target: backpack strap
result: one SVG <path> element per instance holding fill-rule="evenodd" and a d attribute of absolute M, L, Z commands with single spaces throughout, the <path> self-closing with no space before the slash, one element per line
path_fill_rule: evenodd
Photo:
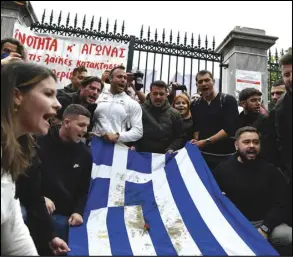
<path fill-rule="evenodd" d="M 223 93 L 220 92 L 220 100 L 221 108 L 224 108 L 225 104 L 226 100 L 225 102 L 227 94 Z"/>

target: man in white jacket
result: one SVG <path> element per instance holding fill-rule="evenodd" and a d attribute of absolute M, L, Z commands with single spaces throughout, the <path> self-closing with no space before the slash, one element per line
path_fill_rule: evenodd
<path fill-rule="evenodd" d="M 100 96 L 97 101 L 97 107 L 94 114 L 94 126 L 93 131 L 96 135 L 104 137 L 107 140 L 114 143 L 118 141 L 123 143 L 136 142 L 143 136 L 142 115 L 141 105 L 125 93 L 125 91 L 127 84 L 127 75 L 124 66 L 118 66 L 111 70 L 109 76 L 110 85 L 110 90 L 105 90 Z"/>

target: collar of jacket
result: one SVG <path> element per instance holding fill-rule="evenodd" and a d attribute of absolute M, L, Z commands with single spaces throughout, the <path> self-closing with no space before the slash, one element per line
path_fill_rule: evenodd
<path fill-rule="evenodd" d="M 152 104 L 150 99 L 148 99 L 145 103 L 146 106 L 150 109 L 156 111 L 163 112 L 165 111 L 171 107 L 167 99 L 166 102 L 163 106 L 160 107 L 156 107 Z"/>
<path fill-rule="evenodd" d="M 69 91 L 71 92 L 69 93 L 74 93 L 78 91 L 79 90 L 76 90 L 72 88 L 72 84 L 67 85 L 64 89 L 68 90 Z"/>
<path fill-rule="evenodd" d="M 115 94 L 115 95 L 110 92 L 110 90 L 106 90 L 102 93 L 109 95 L 116 96 L 120 97 L 118 96 L 123 96 L 127 95 L 126 92 L 122 92 L 118 94 Z"/>

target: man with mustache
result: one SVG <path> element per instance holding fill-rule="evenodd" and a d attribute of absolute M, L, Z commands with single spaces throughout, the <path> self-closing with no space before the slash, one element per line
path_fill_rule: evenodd
<path fill-rule="evenodd" d="M 103 92 L 96 103 L 97 107 L 94 113 L 94 127 L 93 131 L 95 135 L 103 137 L 108 141 L 113 143 L 117 142 L 128 143 L 134 142 L 140 139 L 143 135 L 142 118 L 142 110 L 139 104 L 124 92 L 127 86 L 127 74 L 123 66 L 117 66 L 110 71 L 109 75 L 110 89 Z"/>
<path fill-rule="evenodd" d="M 239 118 L 238 105 L 236 100 L 233 96 L 219 92 L 218 94 L 214 88 L 215 81 L 211 72 L 206 70 L 201 70 L 196 76 L 196 83 L 201 96 L 198 100 L 193 102 L 191 106 L 194 128 L 194 138 L 190 143 L 197 145 L 204 153 L 205 151 L 204 157 L 210 169 L 212 170 L 226 157 L 218 156 L 225 154 L 230 154 L 235 152 L 234 141 L 230 138 L 234 136 L 236 131 L 239 127 Z"/>
<path fill-rule="evenodd" d="M 240 113 L 239 118 L 240 116 L 240 127 L 251 126 L 255 128 L 261 133 L 262 137 L 266 138 L 268 131 L 268 118 L 264 115 L 260 113 L 262 93 L 258 90 L 254 88 L 246 88 L 241 91 L 239 95 L 239 99 L 240 103 L 244 110 Z"/>
<path fill-rule="evenodd" d="M 218 166 L 214 172 L 214 176 L 221 190 L 235 205 L 252 224 L 257 228 L 259 233 L 272 244 L 275 246 L 288 245 L 292 243 L 292 228 L 286 224 L 286 212 L 284 208 L 284 201 L 286 181 L 279 170 L 275 166 L 260 158 L 259 156 L 261 148 L 260 135 L 258 131 L 252 127 L 242 127 L 236 133 L 236 140 L 235 145 L 237 152 L 232 158 Z"/>

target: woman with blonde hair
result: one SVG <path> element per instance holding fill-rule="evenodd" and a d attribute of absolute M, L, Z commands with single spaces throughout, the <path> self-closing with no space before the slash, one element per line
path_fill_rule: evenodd
<path fill-rule="evenodd" d="M 187 142 L 193 138 L 193 122 L 190 110 L 190 101 L 188 97 L 184 94 L 179 94 L 181 95 L 176 96 L 173 101 L 172 106 L 174 108 L 180 113 L 183 120 L 183 128 L 186 139 Z"/>
<path fill-rule="evenodd" d="M 29 134 L 48 134 L 49 125 L 49 119 L 56 114 L 57 110 L 61 107 L 56 97 L 56 76 L 48 69 L 40 65 L 18 61 L 1 66 L 1 255 L 38 255 L 32 239 L 22 217 L 19 200 L 15 198 L 15 182 L 20 174 L 28 167 L 34 154 L 34 138 Z"/>

